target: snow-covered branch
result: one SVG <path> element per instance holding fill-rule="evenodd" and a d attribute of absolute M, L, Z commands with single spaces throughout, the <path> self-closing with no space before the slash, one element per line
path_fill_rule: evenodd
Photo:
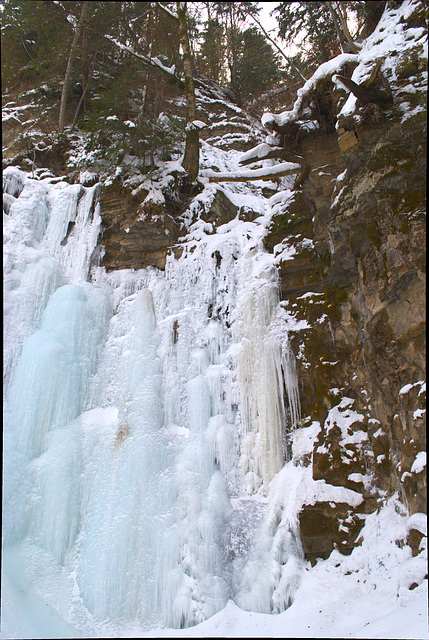
<path fill-rule="evenodd" d="M 176 73 L 176 69 L 175 65 L 170 66 L 172 67 L 167 67 L 156 57 L 151 58 L 142 54 L 137 53 L 134 49 L 120 42 L 111 36 L 106 33 L 105 37 L 119 48 L 132 54 L 140 59 L 146 64 L 162 70 L 165 73 L 177 80 L 183 83 L 183 79 L 179 77 Z"/>
<path fill-rule="evenodd" d="M 159 2 L 155 3 L 151 3 L 162 9 L 172 17 L 177 20 L 178 20 L 178 14 L 174 12 L 167 6 Z"/>
<path fill-rule="evenodd" d="M 261 121 L 264 126 L 275 125 L 282 126 L 293 121 L 299 117 L 304 98 L 308 92 L 315 88 L 318 81 L 325 77 L 333 74 L 348 62 L 358 62 L 358 58 L 356 54 L 343 53 L 330 60 L 320 65 L 313 75 L 297 93 L 297 98 L 291 111 L 286 111 L 279 114 L 266 113 L 262 116 Z"/>
<path fill-rule="evenodd" d="M 257 180 L 268 180 L 298 173 L 301 169 L 301 165 L 297 163 L 284 162 L 272 167 L 268 167 L 252 170 L 241 170 L 233 172 L 215 172 L 210 169 L 201 171 L 201 177 L 209 178 L 209 182 L 241 182 Z"/>

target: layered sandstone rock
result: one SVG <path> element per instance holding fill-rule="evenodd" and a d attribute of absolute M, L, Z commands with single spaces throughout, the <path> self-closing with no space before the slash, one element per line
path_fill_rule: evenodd
<path fill-rule="evenodd" d="M 319 420 L 321 428 L 313 450 L 313 478 L 360 492 L 364 501 L 345 516 L 357 522 L 360 514 L 374 510 L 386 496 L 398 491 L 410 514 L 426 510 L 426 475 L 418 456 L 426 449 L 425 436 L 425 234 L 426 118 L 423 66 L 416 63 L 411 71 L 416 88 L 411 95 L 415 112 L 405 116 L 400 106 L 409 80 L 408 72 L 396 79 L 393 107 L 382 110 L 370 103 L 346 123 L 353 136 L 353 144 L 345 143 L 344 128 L 326 133 L 319 129 L 301 137 L 295 150 L 303 155 L 308 172 L 285 213 L 275 218 L 265 244 L 269 251 L 286 237 L 295 237 L 297 254 L 280 265 L 281 287 L 288 308 L 312 327 L 295 333 L 292 342 L 296 357 L 303 415 Z M 301 533 L 307 558 L 325 557 L 335 548 L 351 550 L 358 540 L 358 526 L 344 528 L 345 506 L 340 504 L 305 505 L 300 515 Z M 362 420 L 348 426 L 348 439 L 332 421 L 332 411 L 348 398 Z"/>

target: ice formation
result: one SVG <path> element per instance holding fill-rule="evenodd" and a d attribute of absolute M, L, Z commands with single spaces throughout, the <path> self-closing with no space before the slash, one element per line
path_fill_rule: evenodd
<path fill-rule="evenodd" d="M 242 607 L 277 613 L 290 604 L 301 554 L 295 523 L 282 520 L 280 529 L 267 509 L 266 495 L 270 482 L 288 459 L 288 435 L 300 420 L 296 376 L 279 299 L 276 269 L 260 243 L 267 223 L 263 216 L 251 223 L 235 220 L 206 235 L 201 220 L 191 226 L 180 257 L 169 255 L 164 273 L 154 268 L 106 273 L 94 259 L 101 219 L 97 201 L 100 185 L 89 188 L 47 178 L 38 180 L 10 166 L 4 173 L 7 210 L 5 214 L 5 407 L 3 532 L 6 587 L 15 581 L 42 600 L 67 624 L 88 636 L 113 634 L 126 622 L 135 622 L 145 629 L 157 624 L 180 627 L 195 625 L 222 609 L 230 599 L 242 602 Z M 264 595 L 251 597 L 241 575 L 257 577 L 260 572 Z M 263 579 L 265 560 L 273 555 L 279 580 Z M 256 535 L 280 541 L 255 547 L 251 542 Z M 6 597 L 3 624 L 14 626 Z"/>

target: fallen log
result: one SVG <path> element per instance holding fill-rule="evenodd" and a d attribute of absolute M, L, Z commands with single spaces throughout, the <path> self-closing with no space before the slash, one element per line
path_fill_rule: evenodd
<path fill-rule="evenodd" d="M 295 162 L 300 162 L 302 158 L 283 147 L 272 147 L 263 143 L 259 145 L 243 154 L 238 163 L 243 166 L 267 159 L 276 159 L 294 163 Z"/>
<path fill-rule="evenodd" d="M 258 180 L 270 180 L 298 173 L 301 171 L 301 165 L 296 163 L 286 162 L 274 166 L 251 170 L 240 170 L 233 172 L 215 172 L 210 169 L 204 170 L 200 172 L 200 176 L 203 177 L 208 178 L 210 182 L 242 182 Z"/>

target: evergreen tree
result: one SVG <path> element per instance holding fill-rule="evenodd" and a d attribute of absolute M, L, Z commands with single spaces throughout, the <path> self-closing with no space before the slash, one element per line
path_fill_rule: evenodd
<path fill-rule="evenodd" d="M 237 64 L 237 82 L 239 94 L 242 99 L 247 100 L 251 99 L 272 88 L 281 77 L 279 61 L 279 57 L 275 53 L 262 34 L 258 32 L 256 28 L 253 27 L 248 29 L 241 34 L 238 59 Z"/>
<path fill-rule="evenodd" d="M 350 1 L 344 2 L 314 2 L 310 1 L 296 2 L 280 2 L 273 12 L 278 21 L 280 37 L 292 43 L 299 39 L 306 47 L 305 53 L 306 63 L 312 69 L 342 52 L 356 52 L 360 49 L 355 37 L 351 36 L 348 24 L 348 16 L 352 15 L 357 28 L 357 34 L 361 37 L 367 37 L 375 28 L 380 19 L 386 5 L 385 1 L 363 2 Z"/>
<path fill-rule="evenodd" d="M 274 13 L 278 21 L 280 37 L 290 43 L 294 43 L 299 37 L 308 48 L 307 55 L 308 63 L 315 67 L 321 63 L 327 61 L 341 52 L 335 28 L 329 8 L 325 2 L 282 2 L 275 8 Z"/>
<path fill-rule="evenodd" d="M 203 41 L 200 48 L 198 61 L 201 71 L 216 82 L 220 83 L 222 76 L 223 50 L 223 44 L 224 34 L 222 26 L 217 18 L 209 18 L 203 33 Z"/>
<path fill-rule="evenodd" d="M 56 3 L 43 1 L 37 2 L 5 0 L 2 4 L 2 25 L 1 29 L 2 71 L 3 89 L 9 90 L 15 87 L 24 90 L 29 86 L 33 86 L 38 82 L 42 83 L 55 78 L 64 77 L 64 73 L 68 54 L 66 45 L 70 42 L 70 36 L 73 27 L 67 19 L 70 12 L 77 16 L 79 9 L 79 3 L 75 2 Z"/>
<path fill-rule="evenodd" d="M 230 87 L 234 93 L 238 94 L 237 68 L 240 38 L 243 25 L 247 17 L 253 13 L 257 14 L 259 10 L 257 3 L 251 2 L 211 2 L 212 8 L 223 25 L 225 37 L 225 45 L 226 58 L 229 74 L 229 81 Z"/>

